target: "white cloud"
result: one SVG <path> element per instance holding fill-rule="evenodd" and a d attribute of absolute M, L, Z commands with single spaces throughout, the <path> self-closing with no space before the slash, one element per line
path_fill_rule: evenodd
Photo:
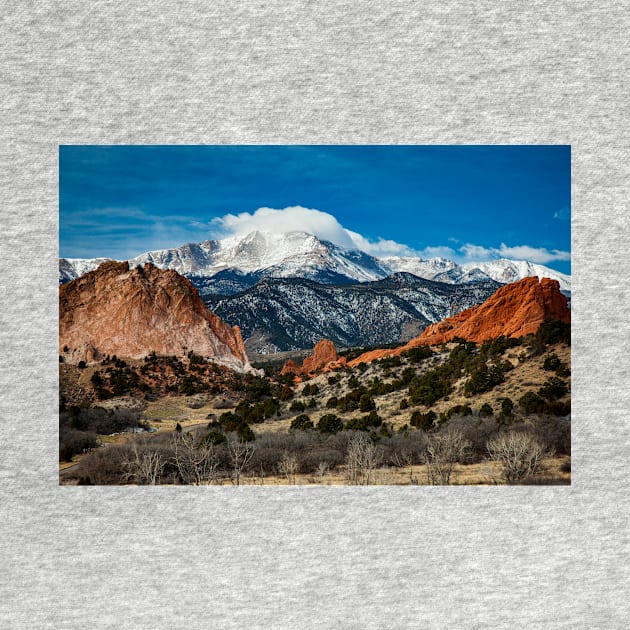
<path fill-rule="evenodd" d="M 343 227 L 333 215 L 319 210 L 296 206 L 280 209 L 261 207 L 253 213 L 228 214 L 211 221 L 215 236 L 223 237 L 232 235 L 243 236 L 255 230 L 284 233 L 294 231 L 303 231 L 313 234 L 322 240 L 326 240 L 346 249 L 359 249 L 374 256 L 397 255 L 413 255 L 413 250 L 407 246 L 394 241 L 381 238 L 374 242 L 357 233 Z"/>
<path fill-rule="evenodd" d="M 355 247 L 367 253 L 377 257 L 390 256 L 410 256 L 419 255 L 416 251 L 406 245 L 397 242 L 389 239 L 384 239 L 380 236 L 376 242 L 370 241 L 360 234 L 349 230 L 345 230 L 353 241 Z"/>
<path fill-rule="evenodd" d="M 478 262 L 491 259 L 500 258 L 504 258 L 520 260 L 526 260 L 535 263 L 545 264 L 554 261 L 567 261 L 571 259 L 571 253 L 557 249 L 549 250 L 546 248 L 536 248 L 528 245 L 508 246 L 502 242 L 499 248 L 488 248 L 481 246 L 470 244 L 466 244 L 458 249 L 468 261 L 473 261 Z"/>
<path fill-rule="evenodd" d="M 236 235 L 241 236 L 257 230 L 279 233 L 295 231 L 303 231 L 311 233 L 324 240 L 330 241 L 342 247 L 349 248 L 354 248 L 353 240 L 333 215 L 324 212 L 299 206 L 294 206 L 282 209 L 260 208 L 253 213 L 229 214 L 212 220 L 211 224 L 221 236 Z"/>
<path fill-rule="evenodd" d="M 252 213 L 228 214 L 210 221 L 213 236 L 219 238 L 235 235 L 242 236 L 256 230 L 280 233 L 295 231 L 304 231 L 347 249 L 358 249 L 376 257 L 397 256 L 417 256 L 423 258 L 441 257 L 461 262 L 480 262 L 500 258 L 524 260 L 543 264 L 554 261 L 570 261 L 570 252 L 533 247 L 528 245 L 510 246 L 503 243 L 498 247 L 488 247 L 467 243 L 456 248 L 447 245 L 441 246 L 429 246 L 419 251 L 393 240 L 379 237 L 375 240 L 371 240 L 360 234 L 344 227 L 333 215 L 319 210 L 297 206 L 281 209 L 262 207 Z M 458 243 L 456 239 L 450 237 L 449 242 Z"/>
<path fill-rule="evenodd" d="M 453 259 L 457 258 L 457 254 L 455 250 L 448 246 L 431 246 L 425 248 L 418 253 L 421 257 L 426 259 L 435 258 L 444 258 L 453 260 Z"/>

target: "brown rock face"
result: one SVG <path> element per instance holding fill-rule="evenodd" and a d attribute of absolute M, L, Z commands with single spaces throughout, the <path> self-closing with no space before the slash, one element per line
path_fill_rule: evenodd
<path fill-rule="evenodd" d="M 88 362 L 100 360 L 106 354 L 129 358 L 142 358 L 152 351 L 159 354 L 180 356 L 190 351 L 239 371 L 251 370 L 238 327 L 231 327 L 210 311 L 201 300 L 197 291 L 187 279 L 172 270 L 163 271 L 148 263 L 130 270 L 127 262 L 110 261 L 103 264 L 97 269 L 60 287 L 59 307 L 60 317 L 59 352 L 67 346 L 66 360 L 75 363 L 81 360 Z"/>
<path fill-rule="evenodd" d="M 394 350 L 377 350 L 366 353 L 350 362 L 351 366 L 404 352 L 410 348 L 422 345 L 438 345 L 449 341 L 457 337 L 478 343 L 503 335 L 510 337 L 518 337 L 536 332 L 540 324 L 548 317 L 570 323 L 570 313 L 566 298 L 560 293 L 558 281 L 544 278 L 540 282 L 537 277 L 529 277 L 517 282 L 501 287 L 484 303 L 464 311 L 455 316 L 429 326 L 421 335 L 402 347 Z"/>
<path fill-rule="evenodd" d="M 336 349 L 332 341 L 325 339 L 317 343 L 314 348 L 313 355 L 306 357 L 303 361 L 302 366 L 300 366 L 290 359 L 285 363 L 281 371 L 281 374 L 291 373 L 300 376 L 308 376 L 316 372 L 323 371 L 332 363 L 337 363 L 337 356 Z"/>

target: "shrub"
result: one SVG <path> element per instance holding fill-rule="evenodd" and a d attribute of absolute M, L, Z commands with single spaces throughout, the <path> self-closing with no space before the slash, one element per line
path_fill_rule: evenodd
<path fill-rule="evenodd" d="M 456 405 L 448 409 L 445 415 L 446 419 L 449 419 L 455 415 L 466 416 L 472 415 L 472 410 L 470 406 L 466 405 Z"/>
<path fill-rule="evenodd" d="M 502 434 L 488 441 L 487 447 L 491 458 L 500 464 L 502 477 L 509 484 L 517 483 L 540 472 L 543 458 L 548 454 L 546 450 L 534 436 L 528 433 L 511 431 L 507 434 Z"/>
<path fill-rule="evenodd" d="M 367 415 L 360 418 L 354 418 L 348 421 L 345 426 L 345 430 L 353 430 L 366 431 L 371 428 L 380 426 L 382 424 L 382 420 L 375 410 L 373 410 Z"/>
<path fill-rule="evenodd" d="M 482 417 L 492 416 L 493 414 L 493 410 L 492 406 L 488 403 L 484 403 L 481 407 L 479 411 L 479 415 Z"/>
<path fill-rule="evenodd" d="M 547 380 L 538 391 L 538 395 L 550 401 L 556 400 L 564 396 L 568 391 L 568 387 L 565 381 L 555 376 Z"/>
<path fill-rule="evenodd" d="M 226 442 L 226 437 L 222 432 L 212 430 L 207 433 L 201 438 L 200 445 L 205 446 L 210 444 L 217 445 Z"/>
<path fill-rule="evenodd" d="M 343 423 L 337 415 L 333 414 L 324 414 L 320 419 L 317 424 L 317 428 L 320 432 L 325 433 L 335 434 L 343 429 Z"/>
<path fill-rule="evenodd" d="M 251 428 L 245 423 L 241 423 L 238 427 L 236 432 L 240 442 L 250 442 L 255 440 L 256 438 L 255 434 Z"/>
<path fill-rule="evenodd" d="M 360 396 L 359 405 L 359 410 L 362 412 L 368 412 L 375 409 L 375 404 L 372 398 L 368 394 L 364 394 Z"/>
<path fill-rule="evenodd" d="M 570 324 L 552 318 L 548 318 L 541 323 L 536 333 L 536 339 L 545 344 L 552 344 L 561 342 L 571 345 L 571 328 Z"/>
<path fill-rule="evenodd" d="M 304 403 L 298 400 L 294 400 L 291 404 L 289 408 L 290 411 L 295 412 L 303 412 L 305 411 L 305 407 Z"/>
<path fill-rule="evenodd" d="M 562 364 L 557 354 L 553 353 L 545 357 L 543 364 L 543 369 L 547 371 L 554 371 L 559 368 Z"/>
<path fill-rule="evenodd" d="M 290 425 L 290 429 L 297 430 L 302 430 L 302 431 L 314 428 L 314 425 L 307 414 L 300 414 L 292 421 Z"/>
<path fill-rule="evenodd" d="M 429 412 L 424 413 L 417 411 L 413 412 L 410 421 L 411 426 L 418 428 L 425 432 L 429 431 L 433 428 L 434 424 L 437 419 L 437 414 L 432 410 L 427 411 Z"/>
<path fill-rule="evenodd" d="M 489 368 L 484 362 L 472 371 L 470 379 L 466 382 L 464 390 L 464 395 L 468 397 L 477 394 L 490 390 L 495 386 L 505 381 L 503 365 L 493 365 Z"/>
<path fill-rule="evenodd" d="M 426 345 L 410 348 L 403 356 L 407 356 L 411 363 L 420 363 L 423 359 L 431 357 L 433 353 L 430 347 Z"/>
<path fill-rule="evenodd" d="M 293 390 L 290 386 L 285 384 L 282 389 L 279 395 L 280 402 L 281 401 L 286 401 L 292 398 L 294 394 Z"/>
<path fill-rule="evenodd" d="M 514 403 L 510 398 L 506 397 L 506 398 L 501 399 L 501 415 L 505 417 L 510 417 L 513 415 L 513 411 Z"/>
<path fill-rule="evenodd" d="M 519 398 L 518 403 L 524 413 L 528 415 L 542 413 L 545 408 L 545 401 L 537 394 L 531 391 L 529 391 Z"/>

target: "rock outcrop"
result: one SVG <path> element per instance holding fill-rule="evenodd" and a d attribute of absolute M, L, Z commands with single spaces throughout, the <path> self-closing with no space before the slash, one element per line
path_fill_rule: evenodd
<path fill-rule="evenodd" d="M 345 358 L 338 360 L 336 349 L 334 343 L 328 339 L 323 339 L 316 344 L 312 355 L 305 358 L 300 366 L 292 360 L 288 360 L 284 365 L 281 371 L 282 375 L 290 373 L 302 377 L 308 377 L 316 373 L 326 371 L 345 363 Z"/>
<path fill-rule="evenodd" d="M 190 351 L 239 371 L 251 370 L 239 329 L 228 325 L 206 307 L 191 282 L 173 270 L 161 270 L 149 263 L 131 270 L 127 262 L 110 261 L 102 264 L 96 269 L 60 287 L 59 308 L 60 324 L 59 347 L 67 362 L 96 361 L 109 354 L 127 358 L 141 358 L 153 351 L 159 354 L 181 356 Z"/>
<path fill-rule="evenodd" d="M 552 318 L 570 323 L 570 313 L 566 298 L 560 291 L 558 281 L 546 278 L 529 277 L 517 282 L 501 287 L 484 303 L 463 311 L 457 315 L 428 326 L 421 335 L 402 347 L 392 350 L 375 350 L 364 354 L 350 362 L 351 366 L 389 356 L 398 355 L 413 347 L 424 345 L 438 345 L 449 341 L 456 337 L 479 343 L 503 335 L 509 337 L 519 337 L 535 332 L 546 318 Z"/>

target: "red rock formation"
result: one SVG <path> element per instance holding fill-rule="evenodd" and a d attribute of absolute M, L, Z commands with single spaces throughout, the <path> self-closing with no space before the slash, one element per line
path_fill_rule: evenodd
<path fill-rule="evenodd" d="M 281 370 L 281 374 L 284 375 L 290 373 L 297 375 L 300 375 L 302 372 L 302 368 L 293 360 L 290 359 L 286 361 Z"/>
<path fill-rule="evenodd" d="M 208 309 L 189 280 L 171 270 L 161 270 L 149 263 L 130 270 L 127 262 L 110 261 L 102 264 L 94 271 L 84 275 L 60 287 L 59 307 L 60 315 L 60 353 L 65 346 L 70 350 L 63 355 L 68 362 L 95 361 L 108 354 L 128 358 L 142 358 L 152 351 L 159 354 L 180 356 L 190 351 L 240 371 L 251 370 L 238 326 L 231 327 Z"/>
<path fill-rule="evenodd" d="M 302 366 L 298 366 L 293 360 L 288 360 L 284 365 L 281 371 L 281 374 L 293 373 L 297 376 L 308 376 L 318 372 L 325 371 L 330 368 L 331 364 L 335 364 L 339 363 L 334 343 L 330 340 L 324 339 L 317 343 L 314 348 L 313 355 L 306 357 L 303 361 Z"/>
<path fill-rule="evenodd" d="M 313 355 L 305 358 L 302 365 L 302 371 L 309 374 L 321 370 L 329 363 L 337 360 L 337 354 L 334 342 L 324 339 L 317 343 L 314 349 Z"/>
<path fill-rule="evenodd" d="M 520 281 L 501 287 L 485 302 L 435 324 L 429 325 L 421 335 L 402 347 L 392 350 L 377 350 L 366 353 L 351 361 L 349 365 L 354 366 L 388 356 L 398 355 L 413 347 L 424 345 L 438 345 L 449 341 L 456 337 L 480 343 L 488 339 L 504 335 L 508 337 L 518 337 L 536 332 L 540 324 L 548 317 L 570 323 L 570 313 L 566 299 L 559 290 L 559 283 L 555 280 L 544 278 L 540 281 L 535 277 L 529 277 Z"/>

